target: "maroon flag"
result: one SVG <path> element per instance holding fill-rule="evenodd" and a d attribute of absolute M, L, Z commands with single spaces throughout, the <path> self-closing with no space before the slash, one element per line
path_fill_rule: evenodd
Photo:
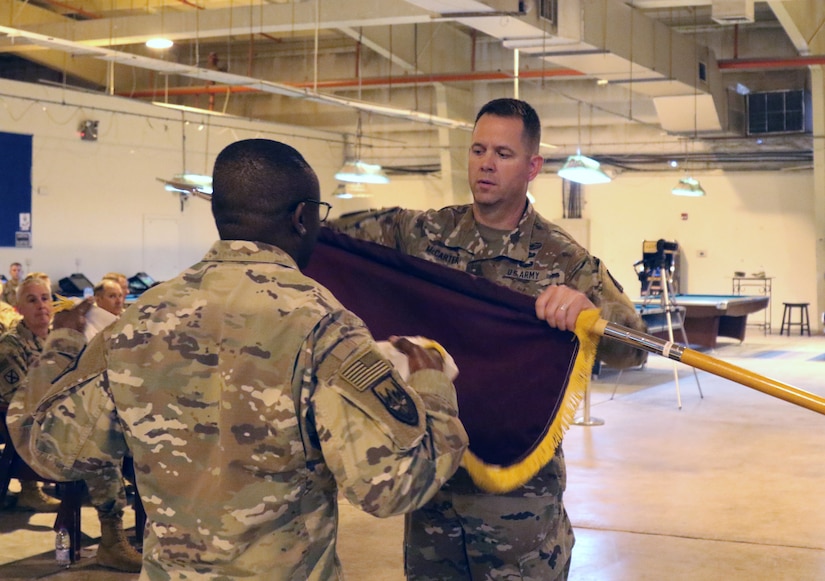
<path fill-rule="evenodd" d="M 377 341 L 392 335 L 420 335 L 436 340 L 453 356 L 460 372 L 456 380 L 460 416 L 468 433 L 474 463 L 494 471 L 480 477 L 467 465 L 476 482 L 491 490 L 511 489 L 531 478 L 551 457 L 573 417 L 592 368 L 596 340 L 585 340 L 585 347 L 574 333 L 556 330 L 535 317 L 534 299 L 470 274 L 425 261 L 379 245 L 322 229 L 312 260 L 304 272 L 331 290 L 344 305 L 363 319 Z"/>

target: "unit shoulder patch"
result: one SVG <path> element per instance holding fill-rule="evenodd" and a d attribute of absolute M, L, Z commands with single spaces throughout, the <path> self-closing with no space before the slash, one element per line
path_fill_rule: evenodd
<path fill-rule="evenodd" d="M 347 364 L 340 373 L 340 377 L 359 392 L 371 391 L 393 418 L 407 425 L 414 426 L 418 424 L 419 417 L 417 407 L 412 397 L 403 386 L 399 384 L 392 372 L 392 366 L 378 352 L 371 350 L 363 353 L 356 359 Z"/>

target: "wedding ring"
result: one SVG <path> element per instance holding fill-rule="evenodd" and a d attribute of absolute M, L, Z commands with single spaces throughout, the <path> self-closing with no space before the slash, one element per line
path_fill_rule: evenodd
<path fill-rule="evenodd" d="M 564 304 L 559 307 L 559 310 L 564 311 L 567 309 L 567 305 L 565 304 Z"/>

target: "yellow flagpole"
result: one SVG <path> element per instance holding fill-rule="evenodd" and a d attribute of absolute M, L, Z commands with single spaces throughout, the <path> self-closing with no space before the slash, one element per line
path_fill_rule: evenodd
<path fill-rule="evenodd" d="M 708 372 L 818 413 L 825 415 L 825 398 L 712 357 L 671 341 L 667 341 L 599 318 L 591 329 L 591 333 L 613 339 Z"/>

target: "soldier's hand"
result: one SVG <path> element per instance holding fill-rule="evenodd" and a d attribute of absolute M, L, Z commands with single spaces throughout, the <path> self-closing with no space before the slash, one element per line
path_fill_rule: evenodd
<path fill-rule="evenodd" d="M 70 309 L 56 313 L 54 316 L 52 325 L 53 329 L 64 328 L 68 328 L 76 330 L 82 333 L 85 331 L 86 323 L 86 314 L 94 304 L 93 296 L 85 299 Z"/>
<path fill-rule="evenodd" d="M 393 336 L 388 339 L 394 347 L 406 355 L 408 359 L 409 369 L 411 374 L 422 369 L 435 369 L 443 372 L 443 359 L 437 350 L 424 348 L 402 337 Z"/>
<path fill-rule="evenodd" d="M 574 330 L 576 321 L 581 311 L 596 307 L 582 292 L 565 286 L 551 286 L 546 289 L 537 297 L 535 305 L 537 317 L 547 322 L 551 327 L 555 327 L 561 330 Z"/>

